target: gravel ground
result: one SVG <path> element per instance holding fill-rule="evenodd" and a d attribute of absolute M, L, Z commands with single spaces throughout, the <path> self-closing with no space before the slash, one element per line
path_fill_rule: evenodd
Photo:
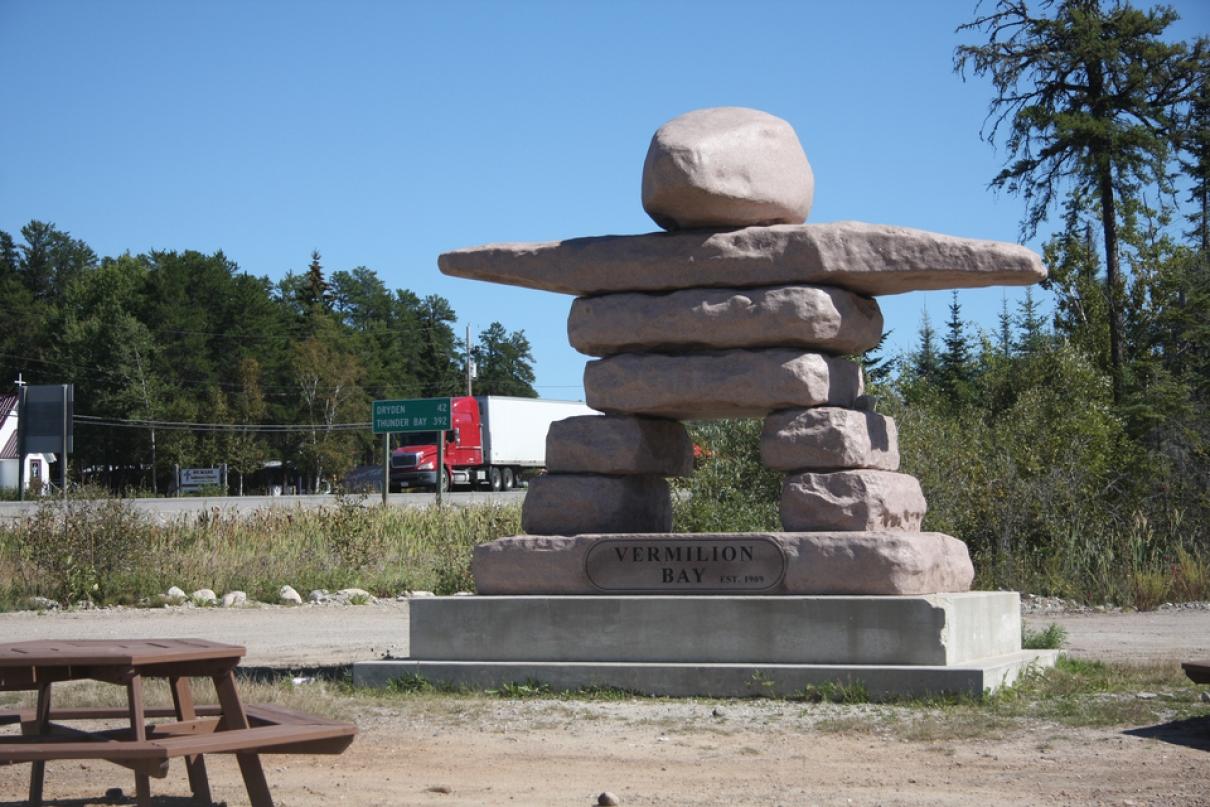
<path fill-rule="evenodd" d="M 308 605 L 297 607 L 259 606 L 229 609 L 176 607 L 153 609 L 121 608 L 58 612 L 0 612 L 0 643 L 34 639 L 167 637 L 206 638 L 242 644 L 249 649 L 244 664 L 260 666 L 320 666 L 351 663 L 387 655 L 408 655 L 408 602 L 387 600 L 362 606 Z M 1027 604 L 1025 623 L 1034 630 L 1056 622 L 1068 632 L 1067 649 L 1073 656 L 1127 662 L 1210 659 L 1210 607 L 1193 606 L 1169 607 L 1150 612 L 1036 609 Z"/>
<path fill-rule="evenodd" d="M 253 666 L 326 666 L 376 658 L 387 654 L 406 655 L 408 646 L 408 602 L 388 600 L 361 606 L 346 605 L 260 606 L 227 609 L 178 607 L 149 609 L 117 608 L 55 612 L 13 612 L 0 614 L 0 643 L 35 639 L 112 638 L 202 638 L 244 645 L 249 650 L 243 664 Z"/>

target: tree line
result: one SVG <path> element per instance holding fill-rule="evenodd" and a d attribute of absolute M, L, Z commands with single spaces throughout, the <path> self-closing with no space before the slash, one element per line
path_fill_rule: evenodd
<path fill-rule="evenodd" d="M 5 387 L 19 376 L 27 383 L 74 383 L 77 420 L 73 475 L 111 487 L 164 493 L 175 467 L 203 467 L 228 463 L 234 488 L 240 489 L 272 460 L 282 461 L 309 490 L 374 456 L 369 428 L 345 425 L 368 423 L 371 400 L 465 394 L 466 343 L 453 329 L 457 314 L 445 297 L 388 289 L 374 270 L 364 267 L 326 273 L 317 251 L 303 272 L 290 271 L 277 282 L 247 273 L 221 252 L 159 251 L 99 258 L 87 244 L 49 223 L 31 220 L 16 237 L 0 231 L 0 369 Z M 474 393 L 536 397 L 531 347 L 523 331 L 509 331 L 496 321 L 478 335 L 469 352 L 477 369 Z"/>
<path fill-rule="evenodd" d="M 957 293 L 940 330 L 925 316 L 916 348 L 876 385 L 886 408 L 899 418 L 906 471 L 919 475 L 930 498 L 929 527 L 961 536 L 982 560 L 983 583 L 1149 606 L 1171 598 L 1210 598 L 1210 198 L 1210 51 L 1206 37 L 1183 43 L 1165 37 L 1177 14 L 1165 6 L 1143 11 L 1123 2 L 1000 0 L 958 31 L 983 36 L 983 41 L 956 48 L 954 69 L 990 78 L 995 92 L 982 135 L 1005 149 L 1005 165 L 989 184 L 1023 198 L 1022 236 L 1033 236 L 1046 222 L 1057 221 L 1043 249 L 1050 303 L 1046 315 L 1032 292 L 985 330 L 964 322 Z"/>

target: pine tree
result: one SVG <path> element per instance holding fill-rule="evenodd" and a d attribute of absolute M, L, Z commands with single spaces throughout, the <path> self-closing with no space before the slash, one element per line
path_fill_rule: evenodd
<path fill-rule="evenodd" d="M 867 387 L 879 385 L 889 381 L 894 370 L 895 364 L 892 356 L 878 355 L 883 351 L 886 342 L 893 331 L 883 331 L 877 344 L 859 357 Z"/>
<path fill-rule="evenodd" d="M 1008 163 L 990 185 L 1023 195 L 1026 205 L 1021 234 L 1031 237 L 1045 218 L 1060 189 L 1074 184 L 1075 191 L 1096 200 L 1104 249 L 1109 363 L 1115 403 L 1123 396 L 1123 311 L 1125 289 L 1120 268 L 1119 244 L 1120 204 L 1145 185 L 1167 189 L 1171 137 L 1201 67 L 1203 44 L 1199 42 L 1191 59 L 1187 45 L 1162 42 L 1161 35 L 1178 17 L 1166 6 L 1144 12 L 1119 2 L 1104 10 L 1099 0 L 1067 0 L 1042 5 L 1055 16 L 1033 16 L 1023 0 L 998 0 L 993 10 L 958 28 L 960 32 L 981 31 L 989 35 L 985 45 L 960 45 L 955 52 L 955 70 L 964 76 L 968 66 L 976 76 L 989 75 L 998 95 L 991 101 L 983 134 L 995 142 L 1002 124 L 1007 124 Z"/>
<path fill-rule="evenodd" d="M 1195 248 L 1204 256 L 1210 253 L 1210 77 L 1210 64 L 1206 64 L 1200 72 L 1200 79 L 1190 107 L 1190 112 L 1181 134 L 1181 148 L 1184 155 L 1180 163 L 1191 181 L 1188 199 L 1194 206 L 1194 210 L 1186 218 L 1194 227 L 1185 234 L 1193 241 Z"/>
<path fill-rule="evenodd" d="M 478 371 L 478 378 L 475 384 L 476 393 L 487 395 L 506 395 L 524 397 L 538 397 L 533 385 L 535 375 L 532 366 L 533 358 L 530 345 L 523 331 L 507 333 L 501 323 L 495 321 L 479 335 L 479 344 L 471 351 Z"/>
<path fill-rule="evenodd" d="M 923 309 L 919 334 L 919 345 L 912 359 L 913 376 L 928 381 L 935 380 L 939 371 L 939 364 L 937 352 L 936 335 L 931 323 L 927 309 Z"/>
<path fill-rule="evenodd" d="M 321 255 L 317 250 L 313 250 L 306 276 L 306 283 L 304 291 L 304 304 L 309 307 L 315 307 L 325 312 L 331 309 L 331 297 L 328 284 L 325 278 L 321 262 Z"/>
<path fill-rule="evenodd" d="M 1007 358 L 1011 355 L 1013 342 L 1012 319 L 1009 312 L 1007 295 L 1003 293 L 1001 310 L 997 320 L 997 345 L 1000 355 Z"/>
<path fill-rule="evenodd" d="M 1038 305 L 1033 296 L 1032 289 L 1027 286 L 1023 300 L 1019 301 L 1016 318 L 1016 322 L 1020 335 L 1013 348 L 1019 354 L 1028 355 L 1034 353 L 1043 345 L 1045 336 L 1044 327 L 1044 320 L 1038 309 Z"/>
<path fill-rule="evenodd" d="M 952 402 L 957 402 L 968 395 L 972 372 L 969 340 L 965 333 L 957 291 L 953 291 L 949 308 L 950 316 L 947 322 L 947 329 L 940 358 L 940 378 L 942 387 Z"/>

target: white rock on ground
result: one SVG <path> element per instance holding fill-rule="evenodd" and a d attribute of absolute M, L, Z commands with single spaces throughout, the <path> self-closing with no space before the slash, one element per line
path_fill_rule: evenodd
<path fill-rule="evenodd" d="M 176 586 L 172 586 L 167 589 L 164 596 L 169 599 L 176 600 L 182 600 L 187 599 L 187 595 L 185 591 Z"/>
<path fill-rule="evenodd" d="M 488 244 L 440 254 L 438 265 L 443 274 L 582 296 L 615 292 L 664 291 L 703 287 L 754 287 L 799 284 L 835 285 L 869 296 L 926 290 L 1033 284 L 1047 277 L 1039 255 L 1018 244 L 958 237 L 902 227 L 855 222 L 752 227 L 725 232 L 693 231 L 622 236 L 601 236 L 549 242 Z"/>
<path fill-rule="evenodd" d="M 331 595 L 327 590 L 321 589 L 311 590 L 308 596 L 308 601 L 312 603 L 323 603 L 331 601 Z"/>
<path fill-rule="evenodd" d="M 212 590 L 207 588 L 202 588 L 194 591 L 190 596 L 190 600 L 196 605 L 210 605 L 216 603 L 218 600 L 216 593 Z"/>
<path fill-rule="evenodd" d="M 667 230 L 713 227 L 736 227 L 780 223 L 799 224 L 806 220 L 812 205 L 814 186 L 813 173 L 795 131 L 786 121 L 759 110 L 737 107 L 699 109 L 676 117 L 660 127 L 652 138 L 642 172 L 642 203 L 645 210 L 659 226 Z"/>
<path fill-rule="evenodd" d="M 760 439 L 761 462 L 768 468 L 784 471 L 857 469 L 862 468 L 896 471 L 899 465 L 897 430 L 893 419 L 873 412 L 830 407 L 777 411 L 766 417 Z"/>
<path fill-rule="evenodd" d="M 876 301 L 839 288 L 815 286 L 779 286 L 754 289 L 692 289 L 663 294 L 621 293 L 579 298 L 573 303 L 568 323 L 569 340 L 576 350 L 589 355 L 606 355 L 624 352 L 664 352 L 727 348 L 798 347 L 840 354 L 858 354 L 877 346 L 882 336 L 883 317 Z"/>
<path fill-rule="evenodd" d="M 242 591 L 237 590 L 231 591 L 224 594 L 221 600 L 221 604 L 223 608 L 238 607 L 246 604 L 247 600 L 247 594 Z"/>
<path fill-rule="evenodd" d="M 763 416 L 775 410 L 826 405 L 850 407 L 863 391 L 860 366 L 846 359 L 793 349 L 768 349 L 756 350 L 732 350 L 680 355 L 626 353 L 589 362 L 583 374 L 587 405 L 601 412 L 648 415 L 684 420 Z"/>
<path fill-rule="evenodd" d="M 522 509 L 522 528 L 526 533 L 540 535 L 572 535 L 602 532 L 666 532 L 671 529 L 671 495 L 666 481 L 660 476 L 610 476 L 591 474 L 548 474 L 532 479 Z"/>
<path fill-rule="evenodd" d="M 853 470 L 830 473 L 804 473 L 788 476 L 784 482 L 780 502 L 781 524 L 786 531 L 919 531 L 927 506 L 918 481 L 910 475 L 878 470 Z"/>
<path fill-rule="evenodd" d="M 367 604 L 375 602 L 375 598 L 366 590 L 359 588 L 346 588 L 340 590 L 335 593 L 334 599 L 343 604 Z"/>
<path fill-rule="evenodd" d="M 280 603 L 288 605 L 297 605 L 302 604 L 302 597 L 291 585 L 284 585 L 279 589 L 278 598 Z"/>
<path fill-rule="evenodd" d="M 546 466 L 551 473 L 591 473 L 617 475 L 632 475 L 689 476 L 693 469 L 693 444 L 684 426 L 672 420 L 621 415 L 586 415 L 567 418 L 551 423 L 546 438 Z"/>

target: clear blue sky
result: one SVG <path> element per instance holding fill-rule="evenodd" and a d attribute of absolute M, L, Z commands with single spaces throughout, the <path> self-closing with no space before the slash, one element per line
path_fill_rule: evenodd
<path fill-rule="evenodd" d="M 986 190 L 1002 158 L 977 136 L 991 92 L 984 82 L 963 82 L 950 71 L 956 26 L 971 18 L 975 0 L 747 3 L 669 2 L 548 3 L 260 2 L 72 2 L 0 0 L 0 71 L 5 87 L 5 121 L 0 127 L 0 228 L 14 234 L 31 218 L 54 222 L 104 255 L 159 249 L 223 251 L 247 272 L 276 278 L 305 268 L 312 248 L 320 250 L 327 271 L 369 266 L 391 287 L 444 295 L 477 332 L 495 319 L 531 338 L 542 397 L 580 397 L 583 361 L 565 341 L 570 297 L 443 277 L 435 265 L 439 252 L 474 244 L 654 230 L 640 205 L 640 171 L 650 136 L 663 121 L 694 108 L 725 105 L 753 106 L 783 117 L 796 128 L 816 174 L 813 222 L 849 219 L 910 226 L 970 237 L 1016 240 L 1021 200 Z M 895 349 L 911 347 L 925 305 L 937 324 L 945 319 L 948 291 L 880 298 Z M 991 330 L 1003 293 L 997 289 L 961 292 L 964 316 Z M 1176 39 L 1210 32 L 1210 3 L 1180 0 Z"/>

